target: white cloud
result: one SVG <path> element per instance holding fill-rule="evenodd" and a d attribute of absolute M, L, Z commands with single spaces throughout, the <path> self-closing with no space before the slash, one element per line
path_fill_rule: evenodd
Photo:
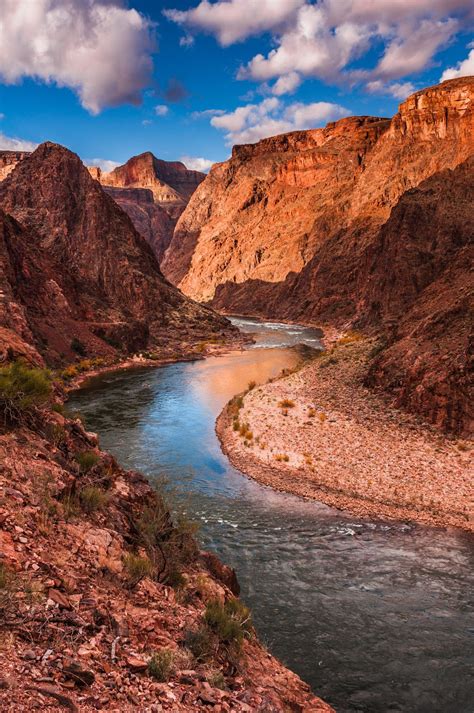
<path fill-rule="evenodd" d="M 90 159 L 83 159 L 83 163 L 87 166 L 99 167 L 103 172 L 109 172 L 121 165 L 120 163 L 115 161 L 106 159 L 98 158 L 94 158 Z"/>
<path fill-rule="evenodd" d="M 222 0 L 212 3 L 207 0 L 202 0 L 197 7 L 186 11 L 181 11 L 173 9 L 164 10 L 164 15 L 169 19 L 186 27 L 199 29 L 216 35 L 221 45 L 227 46 L 250 36 L 275 29 L 281 26 L 294 16 L 296 10 L 304 4 L 305 0 Z"/>
<path fill-rule="evenodd" d="M 381 80 L 375 80 L 367 83 L 366 88 L 369 93 L 390 95 L 402 101 L 408 97 L 408 96 L 416 91 L 415 85 L 411 82 L 398 82 L 386 83 Z"/>
<path fill-rule="evenodd" d="M 9 137 L 4 134 L 0 132 L 0 150 L 21 151 L 33 151 L 37 148 L 38 144 L 30 141 L 21 139 L 14 137 Z"/>
<path fill-rule="evenodd" d="M 179 41 L 179 45 L 183 47 L 189 47 L 193 45 L 194 45 L 195 40 L 193 36 L 191 35 L 185 35 L 181 37 Z"/>
<path fill-rule="evenodd" d="M 0 120 L 1 120 L 5 119 L 5 115 L 4 113 L 0 113 Z"/>
<path fill-rule="evenodd" d="M 212 166 L 215 162 L 211 160 L 201 157 L 182 156 L 180 160 L 183 162 L 188 169 L 199 171 L 207 173 Z"/>
<path fill-rule="evenodd" d="M 297 102 L 285 106 L 283 102 L 275 96 L 264 100 L 258 104 L 249 104 L 238 108 L 233 111 L 211 119 L 211 125 L 225 132 L 226 141 L 228 145 L 239 143 L 252 143 L 266 137 L 297 130 L 312 128 L 328 121 L 350 115 L 350 111 L 339 105 L 326 102 L 316 102 L 308 104 Z"/>
<path fill-rule="evenodd" d="M 215 109 L 208 109 L 206 110 L 200 111 L 196 111 L 192 112 L 191 117 L 192 119 L 196 119 L 205 118 L 211 116 L 219 116 L 225 114 L 225 110 Z"/>
<path fill-rule="evenodd" d="M 441 81 L 445 81 L 451 79 L 465 76 L 474 75 L 474 48 L 469 53 L 467 58 L 457 64 L 457 66 L 446 69 L 443 73 L 441 77 Z"/>
<path fill-rule="evenodd" d="M 145 119 L 141 122 L 143 126 L 148 126 L 152 124 L 153 123 L 152 120 L 148 119 Z"/>
<path fill-rule="evenodd" d="M 169 113 L 169 109 L 168 106 L 164 105 L 159 105 L 155 106 L 155 113 L 156 115 L 161 117 L 165 116 Z"/>
<path fill-rule="evenodd" d="M 151 56 L 154 47 L 150 22 L 135 10 L 124 8 L 119 0 L 13 0 L 0 0 L 1 13 L 0 30 L 0 79 L 7 84 L 16 83 L 25 77 L 70 88 L 78 94 L 81 104 L 94 115 L 106 106 L 114 106 L 126 102 L 139 103 L 142 91 L 149 81 L 153 68 Z"/>
<path fill-rule="evenodd" d="M 295 72 L 289 72 L 291 73 L 281 76 L 272 87 L 272 92 L 274 95 L 281 96 L 281 95 L 294 92 L 297 89 L 301 82 L 301 78 L 299 74 Z"/>
<path fill-rule="evenodd" d="M 431 64 L 437 51 L 448 43 L 472 12 L 472 0 L 348 0 L 222 0 L 212 3 L 204 0 L 188 11 L 171 10 L 166 12 L 168 18 L 186 27 L 214 34 L 223 46 L 269 31 L 273 33 L 275 46 L 268 54 L 258 53 L 239 70 L 238 77 L 264 83 L 275 80 L 271 92 L 277 96 L 294 91 L 306 77 L 316 77 L 336 84 L 360 82 L 392 81 L 393 92 L 400 98 L 405 85 L 396 81 L 422 70 Z M 354 70 L 352 63 L 367 56 L 368 65 L 375 53 L 383 56 L 375 66 Z M 459 71 L 455 68 L 447 71 Z"/>

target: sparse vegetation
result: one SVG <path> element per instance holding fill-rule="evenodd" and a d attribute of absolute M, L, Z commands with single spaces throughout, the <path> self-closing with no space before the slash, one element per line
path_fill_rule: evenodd
<path fill-rule="evenodd" d="M 146 577 L 152 577 L 153 575 L 154 569 L 151 561 L 146 557 L 132 553 L 128 553 L 124 558 L 123 562 L 125 571 L 130 585 L 132 587 L 136 586 L 140 581 Z"/>
<path fill-rule="evenodd" d="M 89 514 L 103 509 L 109 501 L 109 495 L 102 489 L 92 485 L 90 485 L 82 489 L 79 494 L 79 499 L 82 509 Z"/>
<path fill-rule="evenodd" d="M 0 411 L 4 424 L 14 424 L 27 421 L 32 417 L 36 410 L 47 403 L 51 397 L 52 387 L 51 377 L 48 371 L 28 366 L 26 362 L 19 360 L 0 368 Z"/>
<path fill-rule="evenodd" d="M 197 629 L 190 629 L 185 632 L 184 641 L 185 646 L 190 650 L 196 661 L 201 663 L 209 659 L 213 651 L 213 642 L 211 634 L 207 626 L 202 626 Z"/>
<path fill-rule="evenodd" d="M 275 456 L 275 460 L 277 460 L 279 462 L 288 462 L 289 460 L 289 456 L 286 454 L 276 454 Z"/>
<path fill-rule="evenodd" d="M 172 651 L 168 649 L 164 649 L 154 653 L 151 657 L 148 663 L 148 674 L 157 681 L 162 682 L 167 682 L 171 676 L 173 670 L 174 660 L 174 655 Z"/>
<path fill-rule="evenodd" d="M 75 455 L 75 459 L 80 466 L 81 472 L 86 473 L 89 471 L 99 462 L 100 458 L 98 454 L 91 450 L 79 452 Z"/>
<path fill-rule="evenodd" d="M 293 400 L 286 398 L 279 402 L 278 406 L 283 409 L 295 408 L 295 404 Z"/>
<path fill-rule="evenodd" d="M 257 381 L 253 380 L 248 383 L 248 389 L 246 390 L 250 391 L 253 390 L 256 386 L 256 382 Z"/>
<path fill-rule="evenodd" d="M 251 619 L 250 610 L 238 599 L 227 600 L 223 606 L 218 600 L 214 600 L 208 603 L 206 609 L 204 616 L 204 620 L 207 626 L 217 635 L 220 642 L 226 644 L 235 644 L 239 649 L 246 633 L 249 633 L 251 629 Z"/>
<path fill-rule="evenodd" d="M 316 409 L 315 409 L 311 407 L 308 410 L 308 417 L 313 418 L 316 416 Z"/>

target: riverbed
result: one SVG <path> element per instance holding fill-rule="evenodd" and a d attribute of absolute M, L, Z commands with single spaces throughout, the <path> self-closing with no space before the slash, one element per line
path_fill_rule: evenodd
<path fill-rule="evenodd" d="M 244 599 L 252 608 L 259 635 L 271 650 L 341 713 L 402 711 L 406 713 L 473 713 L 474 607 L 474 538 L 462 532 L 375 520 L 360 520 L 324 505 L 273 491 L 246 478 L 224 457 L 215 433 L 215 419 L 227 401 L 253 381 L 262 383 L 301 361 L 300 343 L 320 349 L 319 332 L 304 327 L 237 319 L 239 328 L 255 333 L 256 344 L 246 350 L 190 363 L 179 363 L 160 368 L 111 373 L 96 378 L 70 397 L 69 408 L 83 414 L 88 428 L 99 433 L 102 447 L 115 455 L 123 466 L 143 471 L 151 480 L 166 481 L 172 500 L 200 525 L 200 542 L 236 569 Z"/>

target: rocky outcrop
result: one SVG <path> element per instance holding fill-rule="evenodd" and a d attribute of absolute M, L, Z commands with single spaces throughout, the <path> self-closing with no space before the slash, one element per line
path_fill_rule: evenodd
<path fill-rule="evenodd" d="M 14 168 L 18 162 L 22 160 L 31 154 L 29 152 L 15 151 L 2 150 L 0 153 L 0 181 L 7 177 L 7 176 Z"/>
<path fill-rule="evenodd" d="M 97 178 L 104 185 L 122 188 L 136 187 L 141 188 L 146 188 L 152 191 L 155 202 L 167 210 L 172 217 L 176 217 L 181 213 L 195 190 L 205 177 L 203 173 L 187 169 L 183 162 L 168 162 L 157 158 L 150 152 L 145 152 L 128 160 L 125 164 L 116 168 L 109 173 L 99 172 Z"/>
<path fill-rule="evenodd" d="M 169 162 L 158 159 L 149 152 L 130 158 L 127 163 L 108 173 L 96 166 L 87 167 L 91 176 L 102 184 L 104 188 L 131 218 L 135 227 L 151 246 L 160 262 L 171 240 L 176 222 L 186 206 L 193 192 L 205 177 L 204 173 L 187 169 L 182 162 Z M 30 156 L 31 152 L 0 151 L 0 182 L 5 179 L 18 163 Z"/>
<path fill-rule="evenodd" d="M 334 710 L 314 696 L 307 685 L 268 653 L 257 638 L 246 611 L 246 633 L 239 645 L 219 637 L 205 622 L 206 607 L 227 603 L 240 606 L 223 577 L 200 551 L 191 536 L 176 528 L 163 500 L 139 473 L 123 470 L 112 457 L 98 450 L 96 435 L 85 432 L 81 424 L 43 407 L 35 416 L 35 428 L 21 424 L 6 430 L 0 417 L 0 629 L 0 709 L 13 712 L 58 706 L 65 710 L 88 713 L 99 710 L 181 713 L 216 709 L 224 713 L 314 713 L 330 713 Z"/>
<path fill-rule="evenodd" d="M 186 298 L 163 278 L 156 258 L 127 215 L 90 175 L 78 157 L 63 147 L 46 142 L 18 166 L 0 185 L 0 208 L 14 217 L 16 222 L 2 216 L 3 254 L 2 282 L 6 304 L 13 296 L 12 307 L 3 308 L 2 324 L 23 336 L 29 329 L 34 338 L 34 347 L 51 363 L 60 363 L 74 356 L 73 339 L 87 355 L 123 353 L 155 346 L 188 343 L 228 335 L 233 331 L 226 320 Z"/>
<path fill-rule="evenodd" d="M 312 282 L 316 281 L 315 273 L 320 270 L 322 279 L 340 275 L 334 290 L 332 282 L 319 282 L 310 293 L 308 310 L 318 317 L 352 317 L 351 305 L 338 302 L 339 286 L 350 282 L 349 293 L 353 287 L 358 260 L 402 194 L 438 171 L 455 167 L 471 154 L 474 141 L 473 103 L 474 78 L 463 78 L 450 81 L 415 94 L 400 106 L 399 112 L 392 120 L 361 116 L 343 119 L 322 129 L 293 133 L 266 139 L 254 145 L 235 147 L 230 161 L 215 166 L 197 190 L 177 225 L 173 239 L 162 263 L 163 272 L 187 294 L 204 301 L 212 300 L 221 284 L 229 288 L 218 293 L 215 304 L 233 311 L 234 285 L 248 285 L 248 290 L 236 289 L 241 304 L 244 293 L 249 301 L 249 311 L 270 315 L 264 296 L 258 305 L 260 283 L 283 282 L 291 272 L 299 273 L 312 261 Z M 296 298 L 284 290 L 282 308 L 292 309 Z"/>
<path fill-rule="evenodd" d="M 129 216 L 138 232 L 142 235 L 149 244 L 160 262 L 171 240 L 176 222 L 165 209 L 155 202 L 152 190 L 140 188 L 119 188 L 103 185 L 104 189 Z"/>

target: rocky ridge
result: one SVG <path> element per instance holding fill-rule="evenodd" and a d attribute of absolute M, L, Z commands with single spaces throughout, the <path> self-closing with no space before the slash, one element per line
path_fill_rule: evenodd
<path fill-rule="evenodd" d="M 3 327 L 12 329 L 40 352 L 49 364 L 59 364 L 78 356 L 114 356 L 147 349 L 161 349 L 231 336 L 235 331 L 225 319 L 185 297 L 162 277 L 155 255 L 124 212 L 90 175 L 76 155 L 60 146 L 46 142 L 19 164 L 0 185 L 0 208 L 16 220 L 0 216 L 3 240 L 2 251 Z"/>

